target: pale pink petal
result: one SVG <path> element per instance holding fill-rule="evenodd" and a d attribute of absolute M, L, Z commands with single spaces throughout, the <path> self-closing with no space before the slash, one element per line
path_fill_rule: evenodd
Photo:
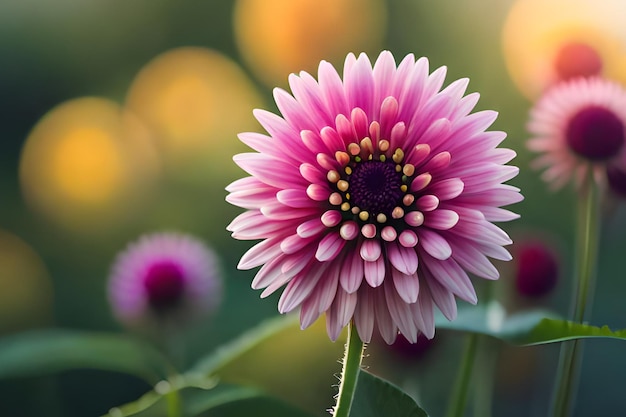
<path fill-rule="evenodd" d="M 319 243 L 317 251 L 315 255 L 316 259 L 321 262 L 325 262 L 333 260 L 340 253 L 344 246 L 346 242 L 339 234 L 338 232 L 333 232 L 327 234 Z"/>
<path fill-rule="evenodd" d="M 444 315 L 448 320 L 455 320 L 457 313 L 457 308 L 454 296 L 451 292 L 447 290 L 431 277 L 427 282 L 433 300 L 439 309 Z"/>
<path fill-rule="evenodd" d="M 381 335 L 387 344 L 391 344 L 396 340 L 398 329 L 397 325 L 392 318 L 385 297 L 383 288 L 378 288 L 374 293 L 374 304 L 376 316 L 376 321 L 377 327 Z"/>
<path fill-rule="evenodd" d="M 417 271 L 418 267 L 418 258 L 417 254 L 413 248 L 407 248 L 395 242 L 391 242 L 386 245 L 388 259 L 393 267 L 404 274 L 411 275 Z"/>
<path fill-rule="evenodd" d="M 354 314 L 358 298 L 356 293 L 349 294 L 339 288 L 335 297 L 335 300 L 327 313 L 327 329 L 329 336 L 332 341 L 336 341 L 340 334 L 342 329 L 346 326 Z"/>
<path fill-rule="evenodd" d="M 359 254 L 352 252 L 348 252 L 341 268 L 340 281 L 342 288 L 348 293 L 352 293 L 357 291 L 361 285 L 364 275 L 364 262 Z"/>
<path fill-rule="evenodd" d="M 382 253 L 381 244 L 376 240 L 371 239 L 367 239 L 361 243 L 360 250 L 360 254 L 364 261 L 373 262 L 379 259 Z"/>
<path fill-rule="evenodd" d="M 289 207 L 296 208 L 301 208 L 314 207 L 317 203 L 311 199 L 303 189 L 284 189 L 276 192 L 276 199 L 281 203 Z"/>
<path fill-rule="evenodd" d="M 364 261 L 364 276 L 368 284 L 372 287 L 377 287 L 381 285 L 385 277 L 385 262 L 383 258 L 380 258 L 374 262 Z"/>
<path fill-rule="evenodd" d="M 261 265 L 269 261 L 282 253 L 281 244 L 282 238 L 279 236 L 275 238 L 270 238 L 258 243 L 247 251 L 240 260 L 237 266 L 238 269 L 247 270 Z"/>
<path fill-rule="evenodd" d="M 447 230 L 453 228 L 457 224 L 459 220 L 459 216 L 454 210 L 441 209 L 436 210 L 425 214 L 424 221 L 424 225 L 433 229 L 442 230 Z"/>
<path fill-rule="evenodd" d="M 394 322 L 398 327 L 400 331 L 407 339 L 410 343 L 417 343 L 417 338 L 418 330 L 414 323 L 409 305 L 404 300 L 400 298 L 394 287 L 391 285 L 384 285 L 384 290 L 386 302 L 391 316 Z"/>
<path fill-rule="evenodd" d="M 412 274 L 408 275 L 401 272 L 396 269 L 391 270 L 394 285 L 400 297 L 407 303 L 414 303 L 417 301 L 420 287 L 417 273 Z"/>
<path fill-rule="evenodd" d="M 472 304 L 477 304 L 477 295 L 471 282 L 465 271 L 452 259 L 442 261 L 425 261 L 431 276 L 441 284 L 441 286 L 462 299 Z"/>
<path fill-rule="evenodd" d="M 437 259 L 442 260 L 448 259 L 452 254 L 452 249 L 446 239 L 439 234 L 426 229 L 421 229 L 419 236 L 419 244 L 428 254 Z"/>
<path fill-rule="evenodd" d="M 316 264 L 310 273 L 303 273 L 299 274 L 290 280 L 282 294 L 279 300 L 278 309 L 280 313 L 286 313 L 291 311 L 300 305 L 305 298 L 307 298 L 316 287 L 321 278 L 326 272 L 327 268 L 327 264 Z"/>
<path fill-rule="evenodd" d="M 371 341 L 375 320 L 374 300 L 372 292 L 368 286 L 363 286 L 358 292 L 358 299 L 354 317 L 359 336 L 363 342 L 368 343 Z"/>
<path fill-rule="evenodd" d="M 416 325 L 427 338 L 432 339 L 435 333 L 434 314 L 434 308 L 432 296 L 427 285 L 421 286 L 417 302 L 410 305 L 413 314 L 413 318 Z"/>

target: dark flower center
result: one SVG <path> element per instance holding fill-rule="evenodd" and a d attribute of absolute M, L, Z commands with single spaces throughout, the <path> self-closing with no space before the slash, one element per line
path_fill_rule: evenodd
<path fill-rule="evenodd" d="M 184 278 L 182 269 L 176 263 L 169 261 L 164 261 L 152 265 L 147 272 L 144 283 L 148 296 L 148 300 L 151 307 L 156 311 L 161 311 L 169 309 L 179 304 L 184 288 Z"/>
<path fill-rule="evenodd" d="M 613 157 L 619 152 L 624 143 L 624 127 L 622 121 L 611 111 L 603 107 L 597 106 L 585 108 L 576 114 L 570 121 L 567 127 L 566 134 L 566 140 L 572 150 L 581 156 L 594 161 L 603 160 Z"/>
<path fill-rule="evenodd" d="M 600 74 L 603 66 L 602 59 L 596 50 L 587 44 L 574 42 L 564 45 L 559 51 L 555 59 L 555 69 L 560 80 L 565 80 L 577 77 L 588 77 Z"/>
<path fill-rule="evenodd" d="M 381 213 L 390 216 L 392 211 L 400 202 L 404 193 L 400 190 L 402 174 L 397 172 L 394 163 L 377 161 L 367 161 L 356 165 L 352 174 L 349 179 L 352 202 L 362 210 L 365 210 L 375 215 Z"/>

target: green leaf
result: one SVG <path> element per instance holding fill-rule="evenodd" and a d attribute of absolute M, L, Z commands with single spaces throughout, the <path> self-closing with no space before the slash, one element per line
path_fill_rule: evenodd
<path fill-rule="evenodd" d="M 188 397 L 189 407 L 187 408 L 190 416 L 217 417 L 239 417 L 244 416 L 267 417 L 315 417 L 310 414 L 278 399 L 267 395 L 248 387 L 234 387 L 230 386 L 230 392 L 225 392 L 214 398 L 205 398 L 206 393 L 195 391 L 193 395 Z"/>
<path fill-rule="evenodd" d="M 491 302 L 486 306 L 468 307 L 459 310 L 457 320 L 449 321 L 439 314 L 436 319 L 436 328 L 474 333 L 485 335 L 516 345 L 536 345 L 553 343 L 582 338 L 608 338 L 626 340 L 626 330 L 613 331 L 606 326 L 600 327 L 584 324 L 580 324 L 558 318 L 554 313 L 544 310 L 531 310 L 507 315 L 503 307 L 498 302 Z"/>
<path fill-rule="evenodd" d="M 417 405 L 413 399 L 396 386 L 365 371 L 360 371 L 357 383 L 355 395 L 350 413 L 350 417 L 378 417 L 382 416 L 405 417 L 428 417 L 427 413 Z"/>
<path fill-rule="evenodd" d="M 297 316 L 287 315 L 266 321 L 201 360 L 186 373 L 185 377 L 217 377 L 221 382 L 261 388 L 264 392 L 287 403 L 296 405 L 311 413 L 319 413 L 332 405 L 332 398 L 336 391 L 336 376 L 341 368 L 339 361 L 344 351 L 345 333 L 334 343 L 329 340 L 325 327 L 325 322 L 322 318 L 305 330 L 301 330 Z"/>
<path fill-rule="evenodd" d="M 260 344 L 270 339 L 275 335 L 291 327 L 295 327 L 298 322 L 296 315 L 285 315 L 266 320 L 254 328 L 244 333 L 236 339 L 220 347 L 214 352 L 200 360 L 192 367 L 189 373 L 195 374 L 206 375 L 212 374 L 217 372 L 228 365 L 239 357 L 251 351 Z"/>
<path fill-rule="evenodd" d="M 182 405 L 182 414 L 186 416 L 225 417 L 235 417 L 243 415 L 254 415 L 260 417 L 312 417 L 308 414 L 268 395 L 257 388 L 224 384 L 216 386 L 205 381 L 206 386 L 196 385 L 189 381 L 178 382 L 182 386 L 176 386 L 173 382 L 171 390 L 163 389 L 164 380 L 159 386 L 136 401 L 122 406 L 113 408 L 105 417 L 168 417 L 168 408 L 172 401 Z"/>
<path fill-rule="evenodd" d="M 35 376 L 76 369 L 94 369 L 119 372 L 137 376 L 152 385 L 164 378 L 170 373 L 171 368 L 164 356 L 150 346 L 137 340 L 119 334 L 57 330 L 42 330 L 27 332 L 0 338 L 0 378 Z"/>
<path fill-rule="evenodd" d="M 512 337 L 512 341 L 518 344 L 529 345 L 536 345 L 563 341 L 584 338 L 606 338 L 626 340 L 626 329 L 612 331 L 607 325 L 600 327 L 576 323 L 568 321 L 543 318 L 532 330 L 528 335 L 518 339 Z"/>

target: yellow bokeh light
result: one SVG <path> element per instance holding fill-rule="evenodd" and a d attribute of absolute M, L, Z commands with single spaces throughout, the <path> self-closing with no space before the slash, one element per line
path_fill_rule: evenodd
<path fill-rule="evenodd" d="M 0 333 L 14 331 L 29 327 L 48 324 L 51 320 L 52 296 L 52 284 L 41 259 L 30 246 L 17 237 L 7 232 L 0 230 L 0 289 Z"/>
<path fill-rule="evenodd" d="M 561 79 L 562 52 L 573 45 L 579 47 L 579 57 L 588 56 L 593 57 L 595 52 L 600 61 L 601 75 L 626 84 L 626 27 L 623 23 L 623 17 L 626 12 L 626 3 L 621 0 L 518 0 L 510 11 L 503 28 L 503 45 L 506 64 L 513 80 L 521 92 L 530 99 L 535 99 L 548 87 Z M 581 71 L 599 66 L 593 63 L 586 65 L 579 63 Z"/>
<path fill-rule="evenodd" d="M 124 164 L 122 160 L 122 155 L 114 139 L 106 132 L 97 129 L 79 127 L 62 138 L 50 156 L 51 160 L 53 181 L 57 183 L 62 194 L 73 200 L 83 203 L 96 205 L 105 203 L 107 199 L 123 181 L 124 175 Z"/>
<path fill-rule="evenodd" d="M 237 172 L 231 156 L 245 149 L 235 136 L 241 131 L 257 129 L 257 124 L 252 115 L 252 108 L 263 106 L 260 96 L 251 82 L 237 64 L 218 52 L 203 48 L 185 47 L 168 51 L 155 58 L 142 69 L 133 82 L 127 97 L 127 107 L 144 120 L 155 133 L 161 157 L 172 176 L 204 182 L 214 177 L 224 177 L 230 171 Z"/>
<path fill-rule="evenodd" d="M 321 59 L 340 65 L 348 52 L 374 52 L 380 50 L 386 29 L 386 12 L 385 3 L 380 0 L 238 0 L 235 7 L 234 24 L 236 41 L 244 59 L 260 79 L 270 86 L 286 86 L 288 73 L 304 70 L 314 74 Z"/>
<path fill-rule="evenodd" d="M 150 143 L 148 131 L 134 115 L 123 111 L 121 107 L 110 100 L 87 97 L 68 101 L 54 108 L 38 122 L 30 134 L 23 148 L 20 165 L 20 178 L 25 197 L 31 206 L 58 222 L 73 229 L 83 229 L 91 231 L 110 227 L 136 208 L 151 187 L 158 172 L 158 162 L 155 150 Z"/>

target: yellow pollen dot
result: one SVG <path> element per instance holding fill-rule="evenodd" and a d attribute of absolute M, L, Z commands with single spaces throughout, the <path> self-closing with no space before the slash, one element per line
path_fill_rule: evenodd
<path fill-rule="evenodd" d="M 406 184 L 402 184 L 400 188 L 402 192 L 406 192 L 408 190 L 408 186 Z"/>
<path fill-rule="evenodd" d="M 344 192 L 348 190 L 349 184 L 347 181 L 343 180 L 339 180 L 337 183 L 337 187 L 339 190 Z"/>
<path fill-rule="evenodd" d="M 342 198 L 340 194 L 336 192 L 335 192 L 331 194 L 329 198 L 329 202 L 333 205 L 340 205 L 342 202 Z"/>
<path fill-rule="evenodd" d="M 415 198 L 412 194 L 406 194 L 403 198 L 403 203 L 405 206 L 409 206 L 414 202 Z"/>
<path fill-rule="evenodd" d="M 356 215 L 357 213 L 358 215 L 360 211 L 359 207 L 355 206 L 353 208 L 352 206 L 351 212 Z"/>
<path fill-rule="evenodd" d="M 395 167 L 396 172 L 400 173 L 402 170 L 402 166 L 398 164 Z"/>
<path fill-rule="evenodd" d="M 341 210 L 344 211 L 348 211 L 350 208 L 350 204 L 347 202 L 345 202 L 341 204 Z"/>
<path fill-rule="evenodd" d="M 409 177 L 412 176 L 415 172 L 415 166 L 411 164 L 405 164 L 403 168 L 402 172 Z"/>
<path fill-rule="evenodd" d="M 352 168 L 348 166 L 346 166 L 344 170 L 344 171 L 347 175 L 351 175 L 352 173 Z"/>
<path fill-rule="evenodd" d="M 350 161 L 350 157 L 347 152 L 337 151 L 335 154 L 335 159 L 342 165 L 346 165 Z"/>
<path fill-rule="evenodd" d="M 381 154 L 379 158 L 381 162 L 385 162 L 386 160 L 386 156 L 383 154 L 382 156 Z"/>
<path fill-rule="evenodd" d="M 334 183 L 338 182 L 340 180 L 340 176 L 338 172 L 334 170 L 332 170 L 327 173 L 327 178 L 329 182 Z"/>
<path fill-rule="evenodd" d="M 376 218 L 376 219 L 378 223 L 385 223 L 387 220 L 387 218 L 385 214 L 381 213 L 379 213 Z"/>
<path fill-rule="evenodd" d="M 366 211 L 361 211 L 359 214 L 359 218 L 363 221 L 367 221 L 369 217 L 369 213 Z"/>
<path fill-rule="evenodd" d="M 348 152 L 353 156 L 355 156 L 359 154 L 361 150 L 360 146 L 358 144 L 354 143 L 350 143 L 348 146 Z"/>
<path fill-rule="evenodd" d="M 383 139 L 379 141 L 379 146 L 378 144 L 379 149 L 381 152 L 385 152 L 389 149 L 390 145 L 389 141 Z"/>
<path fill-rule="evenodd" d="M 372 160 L 373 159 L 373 155 L 371 153 L 368 157 L 368 160 Z"/>
<path fill-rule="evenodd" d="M 346 193 L 345 196 L 346 199 L 349 200 L 351 198 L 350 193 Z"/>
<path fill-rule="evenodd" d="M 399 219 L 403 217 L 404 215 L 404 210 L 400 207 L 395 207 L 392 212 L 392 217 L 395 219 Z"/>
<path fill-rule="evenodd" d="M 404 156 L 404 152 L 399 148 L 397 148 L 394 153 L 392 157 L 392 158 L 394 162 L 399 163 L 403 160 Z"/>

